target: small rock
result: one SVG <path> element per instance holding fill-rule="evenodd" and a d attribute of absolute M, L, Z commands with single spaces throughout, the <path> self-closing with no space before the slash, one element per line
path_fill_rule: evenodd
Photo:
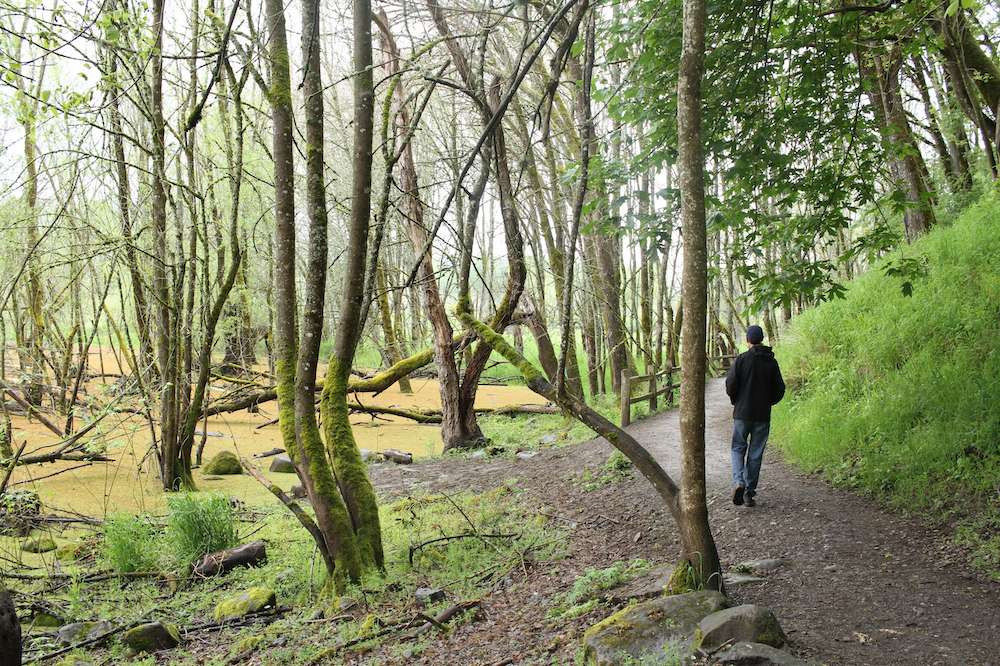
<path fill-rule="evenodd" d="M 785 644 L 786 637 L 773 613 L 769 610 L 752 604 L 745 604 L 713 613 L 703 618 L 698 625 L 698 633 L 700 640 L 696 641 L 699 647 L 708 650 L 716 649 L 737 642 L 747 642 L 760 643 L 779 648 Z"/>
<path fill-rule="evenodd" d="M 558 440 L 558 436 L 554 433 L 550 433 L 540 438 L 539 443 L 545 445 L 552 445 L 556 444 Z"/>
<path fill-rule="evenodd" d="M 358 450 L 362 461 L 366 463 L 373 461 L 377 458 L 377 454 L 369 449 L 362 448 Z"/>
<path fill-rule="evenodd" d="M 586 630 L 583 639 L 583 662 L 591 666 L 617 666 L 631 659 L 638 660 L 651 654 L 660 654 L 669 649 L 689 650 L 695 629 L 704 617 L 726 607 L 728 602 L 722 594 L 712 591 L 700 591 L 660 597 L 625 608 Z"/>
<path fill-rule="evenodd" d="M 469 459 L 483 459 L 487 458 L 488 453 L 484 450 L 480 449 L 472 452 L 468 455 Z"/>
<path fill-rule="evenodd" d="M 716 654 L 710 663 L 715 666 L 809 666 L 807 662 L 801 660 L 787 653 L 767 645 L 756 643 L 740 642 L 722 652 Z"/>
<path fill-rule="evenodd" d="M 421 587 L 416 589 L 415 593 L 415 597 L 418 603 L 425 605 L 444 600 L 445 596 L 445 593 L 442 589 Z"/>
<path fill-rule="evenodd" d="M 95 638 L 100 635 L 111 631 L 114 627 L 110 621 L 104 620 L 81 622 L 76 622 L 64 625 L 57 630 L 56 635 L 56 639 L 64 645 L 68 646 L 85 640 L 89 640 Z"/>
<path fill-rule="evenodd" d="M 643 535 L 642 536 L 642 532 L 636 532 L 634 536 L 633 537 L 633 541 L 634 543 L 638 543 L 641 539 Z"/>
<path fill-rule="evenodd" d="M 784 565 L 785 561 L 779 558 L 766 558 L 762 559 L 752 560 L 738 564 L 735 568 L 738 570 L 744 570 L 759 574 L 768 573 L 777 569 Z"/>
<path fill-rule="evenodd" d="M 22 550 L 29 553 L 45 553 L 58 549 L 56 544 L 50 537 L 36 537 L 36 538 L 25 540 L 21 545 Z"/>
<path fill-rule="evenodd" d="M 358 605 L 358 601 L 354 598 L 343 596 L 345 597 L 340 597 L 337 601 L 337 609 L 342 612 L 348 611 Z"/>
<path fill-rule="evenodd" d="M 634 599 L 639 600 L 644 600 L 663 595 L 673 572 L 673 566 L 667 565 L 654 568 L 622 586 L 613 590 L 610 596 L 610 601 L 617 604 L 627 602 Z"/>
<path fill-rule="evenodd" d="M 533 458 L 538 455 L 538 451 L 518 451 L 515 456 L 517 459 L 524 460 L 529 460 Z"/>
<path fill-rule="evenodd" d="M 221 621 L 238 618 L 276 605 L 276 597 L 274 591 L 265 587 L 253 587 L 242 593 L 219 602 L 216 606 L 213 614 L 216 621 Z"/>
<path fill-rule="evenodd" d="M 219 452 L 206 463 L 202 470 L 202 474 L 219 476 L 226 475 L 237 475 L 242 474 L 242 468 L 239 460 L 235 453 L 228 450 L 224 450 Z"/>
<path fill-rule="evenodd" d="M 307 492 L 305 488 L 301 485 L 295 484 L 297 485 L 293 485 L 289 492 L 290 496 L 295 499 L 301 499 L 307 497 Z"/>
<path fill-rule="evenodd" d="M 152 652 L 173 648 L 180 644 L 180 635 L 176 626 L 168 623 L 162 623 L 157 621 L 139 625 L 127 631 L 124 637 L 124 641 L 135 653 Z"/>
<path fill-rule="evenodd" d="M 295 468 L 289 456 L 285 455 L 276 455 L 270 464 L 269 471 L 279 473 L 295 473 Z"/>

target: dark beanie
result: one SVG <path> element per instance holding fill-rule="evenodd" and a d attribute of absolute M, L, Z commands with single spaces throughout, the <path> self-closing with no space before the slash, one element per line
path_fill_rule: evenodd
<path fill-rule="evenodd" d="M 747 341 L 752 344 L 761 344 L 764 338 L 764 331 L 759 325 L 751 325 L 747 330 L 746 335 Z"/>

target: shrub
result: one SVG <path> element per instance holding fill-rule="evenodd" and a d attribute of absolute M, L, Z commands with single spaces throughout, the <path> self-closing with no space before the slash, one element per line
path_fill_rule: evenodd
<path fill-rule="evenodd" d="M 168 497 L 169 515 L 167 529 L 168 545 L 176 563 L 182 566 L 192 563 L 206 554 L 234 546 L 237 542 L 235 519 L 229 500 L 225 497 L 217 494 L 201 495 L 194 493 L 181 493 Z"/>
<path fill-rule="evenodd" d="M 158 564 L 159 557 L 154 526 L 145 517 L 126 514 L 110 514 L 103 525 L 104 538 L 102 556 L 113 570 L 120 573 L 155 570 Z"/>
<path fill-rule="evenodd" d="M 986 543 L 999 538 L 973 526 L 989 524 L 982 517 L 996 514 L 996 481 L 1000 476 L 1000 352 L 996 343 L 1000 332 L 1000 217 L 995 194 L 965 211 L 952 226 L 939 226 L 912 245 L 905 247 L 848 285 L 845 299 L 822 304 L 798 317 L 777 350 L 791 391 L 775 411 L 773 438 L 802 468 L 821 471 L 836 483 L 865 490 L 901 508 L 955 521 L 967 521 Z M 924 267 L 903 281 L 891 269 L 907 261 Z"/>

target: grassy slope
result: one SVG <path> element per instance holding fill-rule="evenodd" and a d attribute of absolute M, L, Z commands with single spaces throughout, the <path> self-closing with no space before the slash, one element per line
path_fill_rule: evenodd
<path fill-rule="evenodd" d="M 798 317 L 778 352 L 792 391 L 775 415 L 775 440 L 791 459 L 806 469 L 823 471 L 834 482 L 866 490 L 898 507 L 958 523 L 958 537 L 974 547 L 974 560 L 996 577 L 1000 576 L 1000 265 L 1000 201 L 995 194 L 966 210 L 953 225 L 941 228 L 902 252 L 909 257 L 926 256 L 927 274 L 914 282 L 912 297 L 901 294 L 901 281 L 875 269 L 852 282 L 845 299 L 824 304 Z"/>

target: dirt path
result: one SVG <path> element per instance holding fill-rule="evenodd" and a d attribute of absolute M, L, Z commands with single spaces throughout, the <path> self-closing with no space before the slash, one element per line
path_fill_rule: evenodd
<path fill-rule="evenodd" d="M 707 387 L 707 470 L 711 518 L 724 567 L 757 558 L 781 558 L 785 563 L 762 581 L 729 590 L 738 601 L 762 604 L 775 610 L 797 654 L 821 664 L 987 665 L 1000 663 L 1000 585 L 973 575 L 944 534 L 916 520 L 889 513 L 870 500 L 832 487 L 783 463 L 772 446 L 767 453 L 755 509 L 731 505 L 729 447 L 732 411 L 720 380 L 712 380 Z M 379 466 L 372 472 L 380 493 L 394 497 L 420 488 L 460 490 L 492 487 L 514 479 L 531 499 L 575 524 L 570 540 L 573 555 L 514 585 L 490 604 L 485 621 L 463 629 L 426 654 L 426 664 L 446 655 L 459 663 L 492 663 L 506 655 L 516 663 L 563 663 L 572 656 L 580 634 L 595 617 L 553 628 L 542 623 L 547 603 L 586 568 L 637 557 L 668 562 L 677 554 L 676 532 L 648 484 L 641 478 L 585 493 L 576 481 L 584 467 L 600 468 L 610 449 L 601 439 L 544 453 L 530 460 L 444 460 L 408 468 Z M 675 410 L 635 424 L 629 429 L 672 474 L 679 474 L 679 420 Z"/>

